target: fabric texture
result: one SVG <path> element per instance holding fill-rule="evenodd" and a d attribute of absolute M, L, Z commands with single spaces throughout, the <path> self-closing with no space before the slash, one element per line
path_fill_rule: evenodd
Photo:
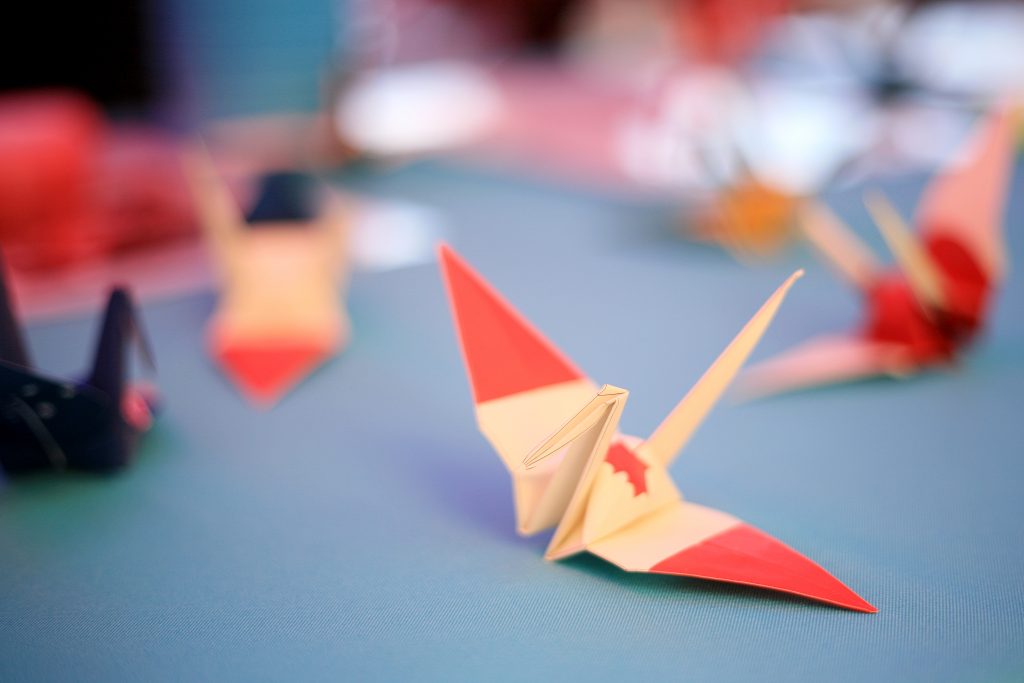
<path fill-rule="evenodd" d="M 1009 681 L 1024 679 L 1024 495 L 1024 420 L 1019 419 L 1024 373 L 1024 282 L 1019 264 L 996 299 L 991 327 L 959 366 L 906 381 L 875 381 L 741 405 L 722 401 L 672 468 L 686 499 L 728 511 L 814 559 L 881 610 L 871 616 L 759 590 L 670 577 L 628 574 L 591 556 L 550 564 L 541 559 L 548 535 L 525 539 L 515 535 L 510 485 L 499 459 L 476 429 L 471 394 L 436 266 L 354 276 L 349 299 L 354 325 L 353 344 L 267 413 L 250 407 L 205 355 L 203 331 L 213 305 L 212 294 L 144 305 L 143 318 L 155 350 L 165 408 L 131 468 L 119 476 L 41 476 L 4 483 L 0 492 L 0 680 L 408 680 Z M 631 390 L 622 426 L 633 434 L 648 435 L 769 294 L 796 266 L 807 267 L 755 355 L 762 359 L 820 332 L 853 328 L 859 321 L 858 301 L 804 250 L 760 267 L 743 267 L 716 250 L 684 243 L 670 234 L 674 209 L 606 198 L 439 164 L 417 164 L 402 170 L 345 178 L 349 188 L 431 204 L 445 213 L 451 243 L 590 376 Z M 32 326 L 28 335 L 37 363 L 59 375 L 86 366 L 96 315 Z M 1024 255 L 1024 179 L 1018 169 L 1008 219 L 1011 252 Z M 857 188 L 827 198 L 875 247 Z M 924 184 L 920 177 L 884 187 L 907 214 Z"/>

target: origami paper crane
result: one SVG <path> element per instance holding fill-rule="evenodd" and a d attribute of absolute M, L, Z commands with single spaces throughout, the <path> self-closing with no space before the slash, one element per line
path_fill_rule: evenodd
<path fill-rule="evenodd" d="M 274 174 L 264 179 L 261 195 L 249 215 L 244 217 L 204 151 L 195 149 L 186 157 L 188 172 L 205 232 L 220 270 L 224 290 L 209 329 L 209 351 L 245 395 L 256 404 L 268 408 L 316 368 L 343 348 L 349 337 L 349 320 L 339 299 L 347 263 L 345 256 L 347 216 L 339 200 L 318 188 L 311 178 L 298 174 Z"/>
<path fill-rule="evenodd" d="M 880 375 L 903 376 L 923 367 L 950 362 L 975 337 L 985 321 L 993 291 L 1005 271 L 1002 218 L 1013 161 L 1014 114 L 1007 108 L 989 116 L 968 143 L 964 158 L 931 181 L 918 210 L 919 236 L 913 236 L 893 207 L 878 193 L 867 195 L 868 208 L 898 262 L 898 271 L 886 272 L 867 249 L 824 205 L 809 205 L 801 221 L 809 239 L 863 295 L 868 314 L 862 328 L 855 333 L 820 337 L 750 369 L 741 380 L 748 395 L 761 395 Z"/>
<path fill-rule="evenodd" d="M 443 246 L 439 256 L 474 396 L 479 427 L 501 457 L 512 476 L 518 531 L 529 535 L 556 526 L 545 557 L 554 561 L 586 550 L 628 571 L 676 575 L 745 584 L 794 594 L 853 610 L 875 612 L 873 607 L 815 563 L 775 539 L 728 514 L 685 501 L 672 481 L 667 468 L 716 402 L 760 338 L 799 272 L 790 277 L 769 299 L 646 442 L 616 431 L 629 392 L 609 385 L 599 389 L 451 250 Z"/>
<path fill-rule="evenodd" d="M 769 256 L 779 251 L 795 234 L 795 218 L 804 198 L 798 194 L 768 185 L 749 175 L 717 190 L 708 205 L 699 210 L 690 212 L 688 219 L 683 222 L 685 234 L 697 240 L 715 242 L 741 258 Z"/>
<path fill-rule="evenodd" d="M 147 385 L 129 383 L 127 379 L 127 353 L 132 340 L 138 343 L 144 360 L 152 367 L 152 356 L 141 332 L 129 293 L 121 287 L 111 293 L 104 318 L 91 372 L 82 381 L 64 380 L 43 375 L 31 365 L 7 289 L 0 262 L 0 462 L 5 472 L 13 474 L 44 469 L 71 469 L 104 472 L 116 470 L 128 464 L 134 455 L 140 435 L 147 431 L 152 423 L 156 400 L 155 390 Z"/>

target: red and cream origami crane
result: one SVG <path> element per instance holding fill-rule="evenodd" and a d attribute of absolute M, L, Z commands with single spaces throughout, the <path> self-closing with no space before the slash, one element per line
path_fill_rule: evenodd
<path fill-rule="evenodd" d="M 629 392 L 606 384 L 600 389 L 542 336 L 453 251 L 443 246 L 439 256 L 474 396 L 479 427 L 497 451 L 512 475 L 518 531 L 528 535 L 556 526 L 545 557 L 554 561 L 586 550 L 628 571 L 688 576 L 768 588 L 867 613 L 877 610 L 815 563 L 775 539 L 728 514 L 683 500 L 666 469 L 722 394 L 771 321 L 788 290 L 800 273 L 793 274 L 770 298 L 647 441 L 620 434 L 616 429 Z"/>
<path fill-rule="evenodd" d="M 272 405 L 321 364 L 339 352 L 349 339 L 349 321 L 340 297 L 347 266 L 345 255 L 347 216 L 342 203 L 301 174 L 278 174 L 265 177 L 261 194 L 248 216 L 244 216 L 204 150 L 197 147 L 186 158 L 187 170 L 201 220 L 221 275 L 223 292 L 209 329 L 209 351 L 247 398 L 264 408 Z"/>
<path fill-rule="evenodd" d="M 750 369 L 741 380 L 746 394 L 764 395 L 875 376 L 905 376 L 921 368 L 950 362 L 974 338 L 986 320 L 993 292 L 1006 271 L 1002 222 L 1014 157 L 1014 113 L 1008 108 L 992 113 L 969 140 L 963 156 L 931 182 L 922 199 L 917 216 L 919 231 L 916 236 L 906 227 L 896 210 L 877 192 L 866 196 L 867 207 L 898 263 L 897 271 L 885 271 L 871 253 L 839 219 L 822 205 L 808 205 L 801 223 L 811 243 L 863 294 L 867 318 L 858 332 L 820 337 Z"/>

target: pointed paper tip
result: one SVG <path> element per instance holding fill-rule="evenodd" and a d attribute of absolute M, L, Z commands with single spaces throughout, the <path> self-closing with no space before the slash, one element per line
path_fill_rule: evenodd
<path fill-rule="evenodd" d="M 784 592 L 850 610 L 872 614 L 878 610 L 821 567 L 803 555 L 763 532 L 741 522 L 701 542 L 663 560 L 651 568 L 651 572 L 723 581 Z"/>
<path fill-rule="evenodd" d="M 773 302 L 782 300 L 788 293 L 797 280 L 801 279 L 805 273 L 804 269 L 799 269 L 795 271 L 782 283 L 765 303 L 763 307 L 769 307 Z"/>
<path fill-rule="evenodd" d="M 263 409 L 270 409 L 286 394 L 335 353 L 334 345 L 324 343 L 276 340 L 272 341 L 253 340 L 231 342 L 218 345 L 214 352 L 217 360 L 231 379 L 250 402 Z"/>
<path fill-rule="evenodd" d="M 28 353 L 24 341 L 20 322 L 15 310 L 12 291 L 8 281 L 8 276 L 3 252 L 0 248 L 0 359 L 27 368 L 30 364 Z"/>
<path fill-rule="evenodd" d="M 132 297 L 127 286 L 118 283 L 111 288 L 108 298 L 108 308 L 114 310 L 125 312 L 120 312 L 116 315 L 123 315 L 130 314 L 134 306 Z"/>
<path fill-rule="evenodd" d="M 524 318 L 478 273 L 447 245 L 440 244 L 438 252 L 443 276 L 475 401 L 481 403 L 534 389 L 583 378 L 583 374 L 537 330 Z"/>

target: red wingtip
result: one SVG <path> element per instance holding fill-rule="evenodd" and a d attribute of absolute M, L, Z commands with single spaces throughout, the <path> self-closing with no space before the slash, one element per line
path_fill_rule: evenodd
<path fill-rule="evenodd" d="M 851 610 L 873 613 L 877 610 L 821 567 L 779 541 L 748 525 L 740 523 L 698 544 L 669 557 L 652 567 L 651 572 L 708 579 L 754 586 L 793 594 Z"/>
<path fill-rule="evenodd" d="M 307 342 L 283 342 L 247 341 L 221 344 L 215 351 L 216 356 L 228 375 L 239 387 L 244 395 L 254 403 L 268 409 L 317 367 L 334 353 L 334 346 Z"/>
<path fill-rule="evenodd" d="M 475 401 L 479 403 L 553 384 L 583 378 L 583 374 L 547 340 L 477 273 L 450 248 L 442 244 L 439 248 L 439 257 Z"/>

